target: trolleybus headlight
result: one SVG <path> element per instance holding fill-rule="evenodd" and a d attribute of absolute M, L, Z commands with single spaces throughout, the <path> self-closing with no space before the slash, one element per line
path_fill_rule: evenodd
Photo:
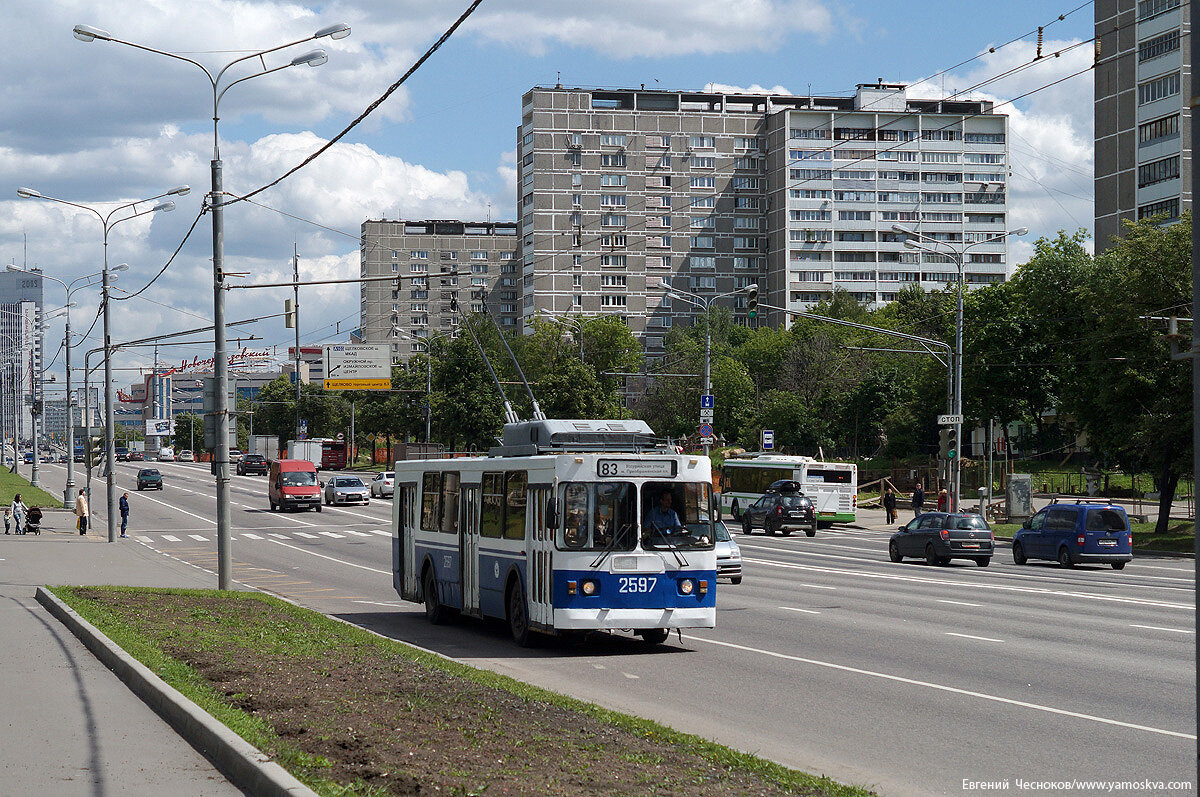
<path fill-rule="evenodd" d="M 691 595 L 695 587 L 693 580 L 689 579 L 684 579 L 680 581 L 680 592 L 685 595 Z"/>
<path fill-rule="evenodd" d="M 597 585 L 595 581 L 587 580 L 582 582 L 581 589 L 582 593 L 587 596 L 595 595 L 597 589 Z"/>

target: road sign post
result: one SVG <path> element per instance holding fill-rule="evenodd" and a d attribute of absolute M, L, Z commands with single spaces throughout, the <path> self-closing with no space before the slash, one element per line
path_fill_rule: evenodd
<path fill-rule="evenodd" d="M 761 432 L 761 450 L 766 451 L 774 450 L 774 432 L 770 429 L 763 429 Z"/>

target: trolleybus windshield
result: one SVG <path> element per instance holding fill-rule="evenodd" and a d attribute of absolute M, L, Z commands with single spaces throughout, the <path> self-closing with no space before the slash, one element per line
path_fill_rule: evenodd
<path fill-rule="evenodd" d="M 711 549 L 715 543 L 712 521 L 710 489 L 708 483 L 648 482 L 641 487 L 642 521 L 642 542 L 645 549 Z"/>

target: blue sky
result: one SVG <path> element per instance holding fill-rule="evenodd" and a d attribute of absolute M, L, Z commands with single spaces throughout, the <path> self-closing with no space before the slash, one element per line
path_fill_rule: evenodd
<path fill-rule="evenodd" d="M 395 95 L 327 155 L 259 198 L 270 207 L 324 226 L 302 223 L 278 212 L 245 206 L 226 215 L 229 266 L 263 283 L 288 278 L 293 241 L 298 242 L 304 276 L 323 278 L 356 274 L 358 225 L 367 217 L 483 218 L 513 217 L 513 153 L 522 93 L 535 85 L 566 85 L 703 89 L 707 84 L 840 95 L 874 79 L 908 82 L 939 72 L 1078 9 L 1045 29 L 1047 54 L 1091 38 L 1094 10 L 1077 2 L 856 2 L 825 0 L 612 0 L 605 2 L 486 0 L 470 21 Z M 186 182 L 195 188 L 174 212 L 123 224 L 111 247 L 112 261 L 131 263 L 121 286 L 138 289 L 164 264 L 200 210 L 211 150 L 210 91 L 196 68 L 108 42 L 79 43 L 69 35 L 74 23 L 87 23 L 126 39 L 220 65 L 240 53 L 298 39 L 331 22 L 349 22 L 354 34 L 338 42 L 322 41 L 330 61 L 320 68 L 299 67 L 236 86 L 222 103 L 222 152 L 229 190 L 245 192 L 280 175 L 339 131 L 396 79 L 468 3 L 463 2 L 275 2 L 271 0 L 13 1 L 1 36 L 8 70 L 0 129 L 0 260 L 30 263 L 66 279 L 93 271 L 100 253 L 96 224 L 52 204 L 15 198 L 17 185 L 82 203 L 138 199 Z M 1033 237 L 1092 225 L 1092 77 L 1087 72 L 1007 108 L 1012 115 L 1011 220 L 1031 228 L 1031 237 L 1013 247 L 1015 263 L 1027 256 Z M 173 330 L 211 317 L 210 237 L 206 217 L 165 275 L 114 319 L 114 340 Z M 965 88 L 1034 59 L 1034 35 L 912 90 L 923 97 Z M 357 315 L 357 291 L 349 287 L 305 297 L 304 341 L 342 339 Z M 1084 44 L 976 92 L 1001 101 L 1088 68 L 1092 50 Z M 230 296 L 230 319 L 256 315 L 285 296 L 245 291 Z M 277 321 L 258 325 L 263 344 L 286 344 L 290 336 Z M 131 353 L 125 364 L 143 364 L 147 357 Z"/>

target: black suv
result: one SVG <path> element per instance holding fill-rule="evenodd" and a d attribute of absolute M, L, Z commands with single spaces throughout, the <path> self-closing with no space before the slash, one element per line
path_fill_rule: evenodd
<path fill-rule="evenodd" d="M 244 454 L 237 463 L 236 468 L 237 475 L 248 475 L 252 474 L 263 475 L 267 475 L 268 465 L 266 458 L 259 454 Z"/>
<path fill-rule="evenodd" d="M 816 511 L 813 502 L 801 492 L 799 482 L 789 480 L 780 480 L 771 484 L 766 494 L 742 510 L 742 532 L 749 535 L 755 527 L 761 527 L 769 535 L 774 535 L 778 531 L 787 537 L 794 530 L 803 530 L 807 536 L 814 537 L 817 529 Z"/>

